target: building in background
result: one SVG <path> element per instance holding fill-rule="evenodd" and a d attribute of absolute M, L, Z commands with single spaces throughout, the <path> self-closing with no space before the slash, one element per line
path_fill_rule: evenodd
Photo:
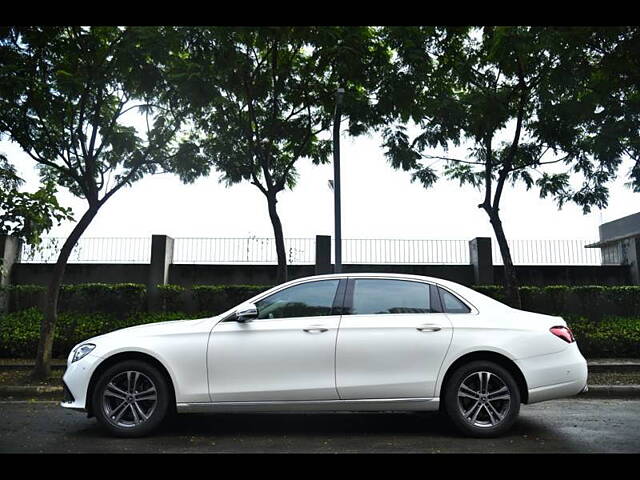
<path fill-rule="evenodd" d="M 599 235 L 600 241 L 596 243 L 588 245 L 584 248 L 600 248 L 602 255 L 602 264 L 613 263 L 611 259 L 618 259 L 621 264 L 629 266 L 632 283 L 637 285 L 640 284 L 640 270 L 639 266 L 640 254 L 640 212 L 608 222 L 604 223 L 599 226 Z"/>

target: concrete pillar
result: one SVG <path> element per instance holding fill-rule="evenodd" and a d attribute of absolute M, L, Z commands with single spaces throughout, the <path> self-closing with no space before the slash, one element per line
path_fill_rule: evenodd
<path fill-rule="evenodd" d="M 629 266 L 631 282 L 634 285 L 640 285 L 640 237 L 632 237 L 624 241 L 626 244 L 624 260 Z"/>
<path fill-rule="evenodd" d="M 149 276 L 147 288 L 148 296 L 148 306 L 150 311 L 157 311 L 161 309 L 161 305 L 159 293 L 157 285 L 167 285 L 169 278 L 169 268 L 173 260 L 173 250 L 174 242 L 173 238 L 163 235 L 152 235 L 151 258 L 149 268 Z"/>
<path fill-rule="evenodd" d="M 331 236 L 323 235 L 316 235 L 316 247 L 315 274 L 318 275 L 332 273 L 331 254 Z"/>
<path fill-rule="evenodd" d="M 487 237 L 476 237 L 469 242 L 470 258 L 470 262 L 473 267 L 474 273 L 474 284 L 479 285 L 489 285 L 494 283 L 493 267 L 492 258 L 491 238 Z"/>
<path fill-rule="evenodd" d="M 0 287 L 4 287 L 10 285 L 12 269 L 15 264 L 20 262 L 22 243 L 19 239 L 13 236 L 5 235 L 0 235 Z M 0 288 L 0 312 L 7 312 L 9 304 L 9 294 Z"/>

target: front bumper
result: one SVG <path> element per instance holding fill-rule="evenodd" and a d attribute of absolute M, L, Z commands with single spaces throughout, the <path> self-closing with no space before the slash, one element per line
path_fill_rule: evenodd
<path fill-rule="evenodd" d="M 64 398 L 60 405 L 65 408 L 82 411 L 86 411 L 87 401 L 87 394 L 90 380 L 95 370 L 102 359 L 89 353 L 87 356 L 73 363 L 69 363 L 63 377 L 63 386 Z"/>

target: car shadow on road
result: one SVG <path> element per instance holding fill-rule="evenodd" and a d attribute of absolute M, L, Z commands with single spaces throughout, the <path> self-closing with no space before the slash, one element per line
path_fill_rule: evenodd
<path fill-rule="evenodd" d="M 378 412 L 354 413 L 324 413 L 184 414 L 171 419 L 147 439 L 120 439 L 112 437 L 94 423 L 74 431 L 67 431 L 67 438 L 72 443 L 86 446 L 91 451 L 152 452 L 308 452 L 312 453 L 363 452 L 482 452 L 537 451 L 542 447 L 540 442 L 557 436 L 551 428 L 537 419 L 519 418 L 508 433 L 498 438 L 488 439 L 466 438 L 457 432 L 446 417 L 436 413 Z M 574 450 L 569 444 L 558 448 L 563 451 Z"/>
<path fill-rule="evenodd" d="M 386 435 L 411 436 L 431 436 L 455 438 L 461 436 L 447 418 L 440 413 L 364 412 L 354 413 L 350 412 L 330 413 L 265 413 L 243 414 L 236 413 L 228 414 L 181 414 L 165 423 L 157 434 L 166 436 L 231 435 L 247 434 L 254 435 L 294 435 L 298 434 L 322 436 Z M 542 433 L 546 430 L 542 424 L 533 420 L 520 418 L 506 436 L 534 435 Z"/>

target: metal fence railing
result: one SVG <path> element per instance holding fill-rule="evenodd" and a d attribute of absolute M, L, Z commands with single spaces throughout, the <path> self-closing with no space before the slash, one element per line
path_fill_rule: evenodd
<path fill-rule="evenodd" d="M 243 263 L 268 264 L 277 262 L 275 239 L 267 238 L 251 237 L 247 238 L 175 238 L 174 244 L 173 263 L 199 263 L 206 264 Z M 288 264 L 315 264 L 315 238 L 285 238 L 285 248 Z"/>
<path fill-rule="evenodd" d="M 435 264 L 468 265 L 470 261 L 468 240 L 437 240 L 371 239 L 342 239 L 342 259 L 344 264 Z M 174 238 L 173 264 L 277 264 L 275 240 L 271 238 L 248 237 L 244 238 Z M 604 260 L 600 248 L 583 248 L 593 240 L 509 240 L 514 265 L 584 265 L 621 264 L 620 250 L 607 251 Z M 70 263 L 146 263 L 150 261 L 151 237 L 131 238 L 105 238 L 87 237 L 80 240 L 73 250 L 69 260 Z M 23 246 L 21 258 L 22 263 L 54 263 L 66 238 L 46 237 L 38 247 Z M 285 246 L 288 264 L 313 264 L 315 260 L 315 238 L 285 238 Z M 502 259 L 497 242 L 492 240 L 493 265 L 502 265 Z"/>
<path fill-rule="evenodd" d="M 600 248 L 584 248 L 589 244 L 595 243 L 595 240 L 508 240 L 509 248 L 514 265 L 586 265 L 621 264 L 620 254 L 611 254 L 603 257 Z M 493 238 L 492 244 L 493 265 L 504 265 L 498 242 Z"/>
<path fill-rule="evenodd" d="M 81 238 L 71 252 L 69 263 L 150 263 L 151 237 L 128 238 L 114 237 L 89 237 Z M 66 238 L 62 237 L 45 237 L 39 245 L 35 247 L 23 245 L 21 256 L 21 263 L 55 263 Z"/>
<path fill-rule="evenodd" d="M 369 264 L 470 264 L 468 240 L 414 240 L 392 239 L 342 239 L 342 263 Z"/>

